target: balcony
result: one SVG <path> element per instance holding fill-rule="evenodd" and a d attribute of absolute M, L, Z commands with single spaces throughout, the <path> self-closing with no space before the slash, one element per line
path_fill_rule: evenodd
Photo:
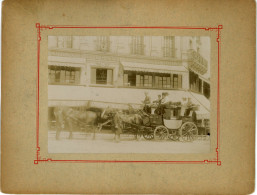
<path fill-rule="evenodd" d="M 205 74 L 207 72 L 208 68 L 208 64 L 207 60 L 202 57 L 199 53 L 192 49 L 189 49 L 188 52 L 188 58 L 189 64 L 189 68 L 201 74 Z"/>

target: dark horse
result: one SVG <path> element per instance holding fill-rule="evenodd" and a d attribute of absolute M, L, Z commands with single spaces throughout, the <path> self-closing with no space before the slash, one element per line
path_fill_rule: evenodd
<path fill-rule="evenodd" d="M 101 112 L 102 114 L 103 110 L 99 108 L 90 108 L 82 110 L 77 110 L 73 108 L 60 106 L 61 107 L 55 107 L 54 112 L 55 117 L 56 121 L 56 139 L 59 139 L 60 133 L 64 128 L 66 125 L 67 130 L 70 132 L 69 137 L 70 140 L 72 137 L 72 132 L 73 132 L 76 125 L 83 127 L 90 127 L 94 132 L 94 137 L 95 135 L 96 127 L 101 117 Z"/>

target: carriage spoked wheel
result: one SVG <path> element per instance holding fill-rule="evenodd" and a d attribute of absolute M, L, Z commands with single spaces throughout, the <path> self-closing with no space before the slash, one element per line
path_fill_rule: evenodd
<path fill-rule="evenodd" d="M 177 130 L 170 130 L 168 137 L 170 140 L 174 141 L 178 141 L 179 140 L 179 136 L 177 132 Z"/>
<path fill-rule="evenodd" d="M 193 123 L 191 122 L 188 122 L 184 123 L 181 127 L 181 135 L 182 141 L 184 141 L 188 142 L 196 140 L 198 135 L 198 129 L 196 125 Z"/>
<path fill-rule="evenodd" d="M 164 126 L 158 126 L 154 131 L 154 139 L 157 140 L 164 140 L 168 138 L 169 133 L 168 129 Z"/>
<path fill-rule="evenodd" d="M 143 136 L 146 140 L 150 140 L 154 139 L 154 130 L 153 132 L 152 128 L 145 128 L 143 131 Z"/>

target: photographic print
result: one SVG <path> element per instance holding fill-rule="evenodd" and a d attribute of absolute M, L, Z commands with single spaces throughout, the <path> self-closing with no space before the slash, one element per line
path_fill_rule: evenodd
<path fill-rule="evenodd" d="M 211 94 L 210 87 L 210 37 L 206 36 L 48 36 L 48 153 L 206 153 L 210 152 L 211 133 L 210 124 L 210 98 Z"/>

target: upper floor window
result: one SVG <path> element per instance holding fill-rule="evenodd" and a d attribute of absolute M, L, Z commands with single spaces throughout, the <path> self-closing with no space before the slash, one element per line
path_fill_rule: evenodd
<path fill-rule="evenodd" d="M 174 57 L 175 53 L 175 47 L 174 40 L 174 36 L 164 36 L 163 52 L 163 56 L 166 57 Z"/>
<path fill-rule="evenodd" d="M 101 36 L 97 37 L 98 44 L 97 45 L 97 50 L 99 51 L 108 52 L 110 49 L 110 37 L 108 36 Z"/>
<path fill-rule="evenodd" d="M 142 55 L 144 54 L 144 40 L 143 36 L 132 36 L 131 50 L 131 54 L 135 54 Z"/>
<path fill-rule="evenodd" d="M 79 84 L 80 82 L 80 68 L 75 67 L 59 66 L 48 66 L 48 83 L 51 84 Z"/>
<path fill-rule="evenodd" d="M 97 84 L 108 85 L 112 85 L 113 83 L 113 71 L 112 69 L 98 68 L 92 68 L 91 71 L 91 84 Z"/>
<path fill-rule="evenodd" d="M 72 37 L 70 36 L 58 36 L 57 41 L 58 48 L 72 48 Z"/>

